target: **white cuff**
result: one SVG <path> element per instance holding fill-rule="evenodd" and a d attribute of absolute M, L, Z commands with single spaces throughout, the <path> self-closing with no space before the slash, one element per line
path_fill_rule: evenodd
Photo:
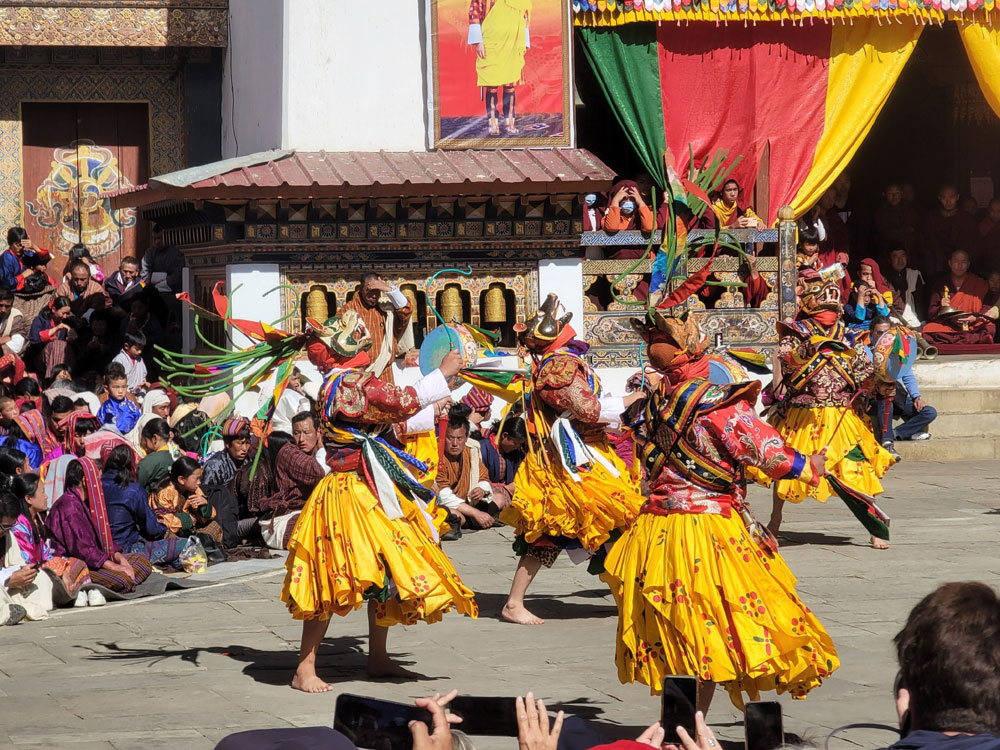
<path fill-rule="evenodd" d="M 456 508 L 465 502 L 462 498 L 458 497 L 456 493 L 449 488 L 444 488 L 439 491 L 437 501 L 437 505 L 447 508 L 452 509 Z"/>
<path fill-rule="evenodd" d="M 606 396 L 599 399 L 601 409 L 600 422 L 613 427 L 618 427 L 621 422 L 621 415 L 625 410 L 624 397 Z"/>
<path fill-rule="evenodd" d="M 406 421 L 404 429 L 405 434 L 414 434 L 434 431 L 436 427 L 434 413 L 434 406 L 431 404 L 421 410 Z"/>
<path fill-rule="evenodd" d="M 526 22 L 525 29 L 525 45 L 526 49 L 531 49 L 530 38 L 530 28 Z"/>
<path fill-rule="evenodd" d="M 7 584 L 13 573 L 17 571 L 20 566 L 12 566 L 10 567 L 6 567 L 0 568 L 0 587 L 6 588 Z"/>
<path fill-rule="evenodd" d="M 447 380 L 439 370 L 435 370 L 417 381 L 413 386 L 418 398 L 421 408 L 425 407 L 449 396 L 451 392 L 448 386 Z"/>
<path fill-rule="evenodd" d="M 470 24 L 468 33 L 467 44 L 471 45 L 483 42 L 481 25 L 477 23 L 475 24 Z"/>
<path fill-rule="evenodd" d="M 398 287 L 393 287 L 388 291 L 387 295 L 392 304 L 395 309 L 401 309 L 406 306 L 409 302 L 405 295 L 400 291 Z"/>
<path fill-rule="evenodd" d="M 7 344 L 8 349 L 15 354 L 20 354 L 23 350 L 27 341 L 24 336 L 20 334 L 13 334 L 10 340 Z"/>
<path fill-rule="evenodd" d="M 478 482 L 476 486 L 483 490 L 484 495 L 481 501 L 486 502 L 490 501 L 492 497 L 492 491 L 493 493 L 491 482 L 484 480 L 479 482 Z"/>

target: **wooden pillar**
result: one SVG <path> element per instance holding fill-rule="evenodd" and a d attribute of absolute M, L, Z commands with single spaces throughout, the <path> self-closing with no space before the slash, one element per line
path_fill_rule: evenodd
<path fill-rule="evenodd" d="M 780 287 L 779 302 L 779 314 L 782 321 L 791 321 L 796 313 L 796 294 L 797 270 L 796 266 L 797 226 L 791 206 L 785 205 L 778 210 L 779 250 L 778 248 L 779 268 L 778 282 Z"/>
<path fill-rule="evenodd" d="M 758 215 L 762 217 L 766 222 L 770 222 L 769 199 L 769 155 L 770 150 L 769 145 L 769 141 L 765 141 L 765 145 L 762 153 L 754 188 L 754 193 L 753 198 L 754 202 L 753 206 Z"/>

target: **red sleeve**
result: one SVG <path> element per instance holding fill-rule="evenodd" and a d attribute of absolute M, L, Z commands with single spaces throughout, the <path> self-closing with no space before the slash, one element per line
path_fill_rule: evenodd
<path fill-rule="evenodd" d="M 328 347 L 320 340 L 314 338 L 309 341 L 307 348 L 307 356 L 310 362 L 323 374 L 327 373 L 332 367 L 334 363 L 330 357 Z"/>
<path fill-rule="evenodd" d="M 58 330 L 54 327 L 49 327 L 51 328 L 41 330 L 39 333 L 39 337 L 42 341 L 46 342 L 50 342 L 56 339 L 58 335 Z"/>
<path fill-rule="evenodd" d="M 750 307 L 758 308 L 763 304 L 770 290 L 769 285 L 763 275 L 758 273 L 756 277 L 750 276 L 747 278 L 745 292 L 747 303 Z"/>
<path fill-rule="evenodd" d="M 780 434 L 773 428 L 759 419 L 745 401 L 740 401 L 735 404 L 711 412 L 700 419 L 707 420 L 713 432 L 724 445 L 728 452 L 740 463 L 756 467 L 773 479 L 789 478 L 796 479 L 812 484 L 817 484 L 819 479 L 813 475 L 810 464 L 806 456 L 788 447 Z"/>
<path fill-rule="evenodd" d="M 601 408 L 599 398 L 590 387 L 582 372 L 578 371 L 567 385 L 558 388 L 546 387 L 539 389 L 539 394 L 542 400 L 558 412 L 568 411 L 571 418 L 583 423 L 596 424 L 600 422 Z"/>
<path fill-rule="evenodd" d="M 365 397 L 365 408 L 361 420 L 368 422 L 387 423 L 401 422 L 416 414 L 422 408 L 416 391 L 413 387 L 399 387 L 381 380 L 375 377 L 370 377 L 362 386 Z"/>

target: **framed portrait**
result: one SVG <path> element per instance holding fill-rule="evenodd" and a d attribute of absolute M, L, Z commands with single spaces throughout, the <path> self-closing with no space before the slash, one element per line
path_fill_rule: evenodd
<path fill-rule="evenodd" d="M 430 0 L 429 47 L 431 58 L 430 80 L 434 149 L 465 149 L 573 146 L 573 130 L 571 58 L 572 52 L 569 4 L 566 0 Z"/>

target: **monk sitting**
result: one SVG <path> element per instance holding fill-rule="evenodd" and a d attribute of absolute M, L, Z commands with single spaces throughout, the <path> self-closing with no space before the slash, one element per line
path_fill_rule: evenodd
<path fill-rule="evenodd" d="M 462 403 L 451 407 L 444 441 L 443 456 L 437 477 L 438 504 L 460 517 L 463 526 L 469 527 L 490 528 L 495 519 L 486 511 L 492 498 L 492 488 L 487 471 L 481 460 L 481 454 L 478 442 L 469 440 L 469 408 Z"/>
<path fill-rule="evenodd" d="M 923 336 L 935 346 L 992 344 L 996 330 L 995 320 L 998 316 L 998 308 L 985 303 L 989 290 L 988 282 L 969 272 L 970 258 L 968 251 L 957 249 L 950 254 L 948 262 L 950 274 L 931 296 L 928 312 L 931 320 L 922 329 Z"/>

